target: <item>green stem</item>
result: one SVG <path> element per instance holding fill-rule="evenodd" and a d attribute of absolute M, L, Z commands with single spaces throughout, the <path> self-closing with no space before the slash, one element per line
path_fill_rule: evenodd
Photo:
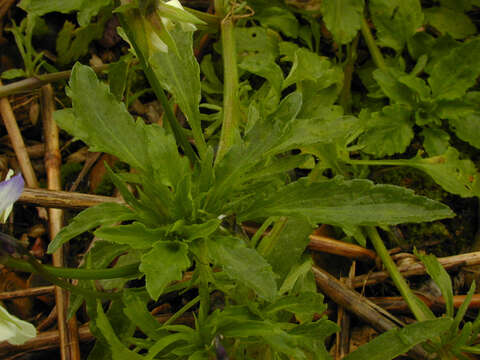
<path fill-rule="evenodd" d="M 354 165 L 358 165 L 379 166 L 411 166 L 412 164 L 410 160 L 401 160 L 403 159 L 395 160 L 361 160 L 351 159 L 345 162 L 349 163 L 348 164 Z"/>
<path fill-rule="evenodd" d="M 221 29 L 221 36 L 223 53 L 224 75 L 224 90 L 223 113 L 223 121 L 219 145 L 217 155 L 215 162 L 217 164 L 229 150 L 233 144 L 239 124 L 238 82 L 238 74 L 233 20 L 230 16 L 222 20 Z"/>
<path fill-rule="evenodd" d="M 199 250 L 198 254 L 197 265 L 199 273 L 199 296 L 200 300 L 199 317 L 199 322 L 201 325 L 205 324 L 208 314 L 210 307 L 210 300 L 209 285 L 210 269 L 208 257 L 208 252 L 206 244 L 205 239 L 201 239 L 199 243 Z"/>
<path fill-rule="evenodd" d="M 161 326 L 163 327 L 167 326 L 172 323 L 185 313 L 185 312 L 200 301 L 200 296 L 198 296 L 196 297 L 186 304 L 180 309 Z"/>
<path fill-rule="evenodd" d="M 352 101 L 351 96 L 351 86 L 352 78 L 354 70 L 354 66 L 357 56 L 357 48 L 359 40 L 359 36 L 358 33 L 353 41 L 349 46 L 347 52 L 347 60 L 344 69 L 344 82 L 340 97 L 339 103 L 343 107 L 345 114 L 351 113 L 351 105 Z"/>
<path fill-rule="evenodd" d="M 28 262 L 35 271 L 46 280 L 57 286 L 67 290 L 73 293 L 81 295 L 87 298 L 106 299 L 117 299 L 121 297 L 121 293 L 112 293 L 100 292 L 79 287 L 80 286 L 75 286 L 68 282 L 64 280 L 60 279 L 54 275 L 48 272 L 43 265 L 33 258 L 30 254 Z"/>
<path fill-rule="evenodd" d="M 414 295 L 392 259 L 388 251 L 378 233 L 377 229 L 374 227 L 366 227 L 367 233 L 377 253 L 397 288 L 418 321 L 423 321 L 431 318 L 425 310 L 426 306 L 424 305 L 425 309 L 421 305 L 421 301 Z"/>
<path fill-rule="evenodd" d="M 122 266 L 114 268 L 102 269 L 81 269 L 54 267 L 55 266 L 43 265 L 38 263 L 38 265 L 42 267 L 43 271 L 52 275 L 52 276 L 65 278 L 87 280 L 93 280 L 110 279 L 133 276 L 140 273 L 138 271 L 139 263 Z M 4 262 L 5 266 L 18 270 L 26 272 L 38 272 L 37 267 L 32 265 L 31 261 L 20 260 L 10 257 Z"/>
<path fill-rule="evenodd" d="M 252 237 L 250 241 L 250 245 L 252 248 L 256 248 L 259 241 L 262 237 L 267 228 L 276 220 L 276 217 L 270 216 L 272 217 L 267 218 L 261 226 L 255 233 L 253 237 Z"/>
<path fill-rule="evenodd" d="M 369 26 L 365 18 L 362 18 L 361 31 L 364 38 L 373 60 L 377 67 L 382 70 L 386 70 L 387 68 L 386 64 L 380 50 L 377 45 L 370 30 Z"/>
<path fill-rule="evenodd" d="M 280 217 L 275 223 L 272 230 L 269 235 L 264 237 L 258 246 L 257 250 L 261 255 L 265 257 L 271 253 L 275 247 L 278 241 L 280 235 L 286 225 L 288 218 L 286 217 Z"/>
<path fill-rule="evenodd" d="M 152 87 L 164 110 L 168 122 L 174 134 L 176 141 L 182 148 L 192 164 L 196 163 L 197 157 L 183 130 L 174 114 L 170 104 L 162 87 L 152 68 L 146 60 L 141 50 L 136 42 L 136 35 L 135 37 L 132 30 L 129 26 L 129 20 L 136 21 L 137 19 L 129 17 L 124 14 L 119 14 L 120 22 L 128 37 L 131 42 L 139 60 L 140 64 L 144 71 L 146 77 Z"/>
<path fill-rule="evenodd" d="M 225 9 L 224 8 L 224 0 L 214 0 L 214 5 L 215 15 L 219 17 L 219 18 L 223 18 L 225 14 L 224 13 Z"/>

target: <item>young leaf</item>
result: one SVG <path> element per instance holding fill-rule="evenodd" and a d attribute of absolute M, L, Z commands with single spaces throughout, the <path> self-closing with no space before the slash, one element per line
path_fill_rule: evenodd
<path fill-rule="evenodd" d="M 134 249 L 149 249 L 157 242 L 163 239 L 165 235 L 166 230 L 161 228 L 153 229 L 147 228 L 145 225 L 139 222 L 135 222 L 127 225 L 120 225 L 107 227 L 103 227 L 95 231 L 94 235 L 101 239 L 113 242 L 119 244 L 125 244 Z"/>
<path fill-rule="evenodd" d="M 467 90 L 475 84 L 477 78 L 480 74 L 480 37 L 464 43 L 450 51 L 447 55 L 441 58 L 435 65 L 432 70 L 428 81 L 432 89 L 433 96 L 437 99 L 441 99 L 452 100 L 463 96 Z"/>
<path fill-rule="evenodd" d="M 376 33 L 379 45 L 383 46 L 387 46 L 394 49 L 399 53 L 403 50 L 405 44 L 416 32 L 423 24 L 423 15 L 420 0 L 371 0 L 369 4 L 370 13 L 377 32 Z"/>
<path fill-rule="evenodd" d="M 70 224 L 61 229 L 53 241 L 48 245 L 48 253 L 53 253 L 63 244 L 76 236 L 101 225 L 112 224 L 121 221 L 136 219 L 136 214 L 126 207 L 126 206 L 114 203 L 104 203 L 94 207 L 88 208 L 77 215 Z"/>
<path fill-rule="evenodd" d="M 164 88 L 172 94 L 181 109 L 185 115 L 193 133 L 197 146 L 202 154 L 206 151 L 206 146 L 201 127 L 199 107 L 201 96 L 200 73 L 200 67 L 193 53 L 193 33 L 182 31 L 180 24 L 176 24 L 175 28 L 169 31 L 178 49 L 178 53 L 172 50 L 167 52 L 156 51 L 147 59 L 158 80 Z"/>
<path fill-rule="evenodd" d="M 176 280 L 181 280 L 183 272 L 190 266 L 190 260 L 188 256 L 188 245 L 177 241 L 162 241 L 156 243 L 150 251 L 142 256 L 141 263 L 139 270 L 146 275 L 146 287 L 148 292 L 152 299 L 157 300 L 169 283 Z"/>
<path fill-rule="evenodd" d="M 322 223 L 341 226 L 370 225 L 381 225 L 430 221 L 454 216 L 453 212 L 446 206 L 425 197 L 414 195 L 413 191 L 392 185 L 375 185 L 367 180 L 356 180 L 346 181 L 339 179 L 310 183 L 303 178 L 263 198 L 258 197 L 249 208 L 238 214 L 239 221 L 251 220 L 271 216 L 303 216 L 309 219 L 313 224 Z"/>
<path fill-rule="evenodd" d="M 441 129 L 437 128 L 424 128 L 420 134 L 424 137 L 423 144 L 424 148 L 428 155 L 433 156 L 444 154 L 447 150 L 449 145 L 450 135 L 445 131 Z"/>
<path fill-rule="evenodd" d="M 444 268 L 443 268 L 434 255 L 423 255 L 419 253 L 414 254 L 422 261 L 426 268 L 427 272 L 434 281 L 439 287 L 442 293 L 446 307 L 446 313 L 447 317 L 453 318 L 453 292 L 451 280 L 449 275 Z"/>
<path fill-rule="evenodd" d="M 339 45 L 348 43 L 353 40 L 357 33 L 360 29 L 363 18 L 364 2 L 363 0 L 324 0 L 322 3 L 322 7 L 323 19 L 327 28 L 332 34 L 335 40 Z"/>
<path fill-rule="evenodd" d="M 374 112 L 368 119 L 364 119 L 365 132 L 359 137 L 358 144 L 363 147 L 361 151 L 380 157 L 387 155 L 391 155 L 404 152 L 414 137 L 413 126 L 411 119 L 412 112 L 404 106 L 395 104 L 383 108 L 381 112 Z"/>
<path fill-rule="evenodd" d="M 373 360 L 390 360 L 406 352 L 416 345 L 433 338 L 437 337 L 447 330 L 452 325 L 452 319 L 444 318 L 429 320 L 408 325 L 401 329 L 396 328 L 388 331 L 372 340 L 346 356 L 344 360 L 362 360 L 366 359 Z"/>
<path fill-rule="evenodd" d="M 223 267 L 228 276 L 255 290 L 259 297 L 269 301 L 273 300 L 277 292 L 277 287 L 274 274 L 271 267 L 263 257 L 258 254 L 254 249 L 246 248 L 239 239 L 219 237 L 212 239 L 208 239 L 207 245 L 212 256 L 215 262 Z"/>

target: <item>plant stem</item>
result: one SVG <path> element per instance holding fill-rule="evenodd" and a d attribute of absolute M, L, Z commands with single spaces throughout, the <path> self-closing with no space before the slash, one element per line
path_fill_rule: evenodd
<path fill-rule="evenodd" d="M 359 40 L 359 35 L 358 33 L 353 41 L 349 46 L 347 52 L 347 60 L 344 69 L 344 82 L 339 101 L 340 105 L 342 106 L 346 114 L 351 113 L 351 107 L 352 103 L 351 94 L 351 87 L 352 77 L 354 70 L 354 66 L 357 56 L 357 48 Z"/>
<path fill-rule="evenodd" d="M 411 166 L 412 164 L 410 160 L 401 160 L 403 159 L 395 160 L 361 160 L 351 159 L 345 162 L 349 163 L 348 164 L 354 165 L 358 165 L 379 166 Z"/>
<path fill-rule="evenodd" d="M 287 223 L 288 219 L 287 217 L 280 217 L 275 223 L 269 235 L 264 237 L 258 245 L 257 250 L 261 255 L 265 257 L 270 254 L 275 247 L 277 243 L 279 237 Z"/>
<path fill-rule="evenodd" d="M 361 31 L 364 38 L 373 60 L 377 67 L 382 70 L 386 70 L 387 68 L 382 54 L 375 41 L 371 32 L 368 24 L 365 18 L 362 18 Z"/>
<path fill-rule="evenodd" d="M 138 271 L 139 263 L 122 266 L 114 268 L 102 269 L 82 269 L 66 268 L 44 265 L 38 263 L 38 265 L 42 267 L 44 271 L 54 276 L 58 277 L 74 279 L 91 280 L 111 279 L 132 276 L 139 273 Z M 38 272 L 36 268 L 28 261 L 16 259 L 12 257 L 8 257 L 4 264 L 6 266 L 18 270 L 28 272 Z"/>
<path fill-rule="evenodd" d="M 199 295 L 200 299 L 199 318 L 199 322 L 201 325 L 205 324 L 205 321 L 208 316 L 208 314 L 210 307 L 209 279 L 210 275 L 210 268 L 209 264 L 207 248 L 206 243 L 204 238 L 199 241 L 199 247 L 197 263 L 199 274 Z"/>
<path fill-rule="evenodd" d="M 367 233 L 379 257 L 381 258 L 382 262 L 390 275 L 395 285 L 418 321 L 423 321 L 431 318 L 424 308 L 420 305 L 421 301 L 414 295 L 392 259 L 386 248 L 375 227 L 366 227 Z"/>
<path fill-rule="evenodd" d="M 238 75 L 235 40 L 234 33 L 234 23 L 232 17 L 230 16 L 224 19 L 221 24 L 221 36 L 223 53 L 224 75 L 224 90 L 223 113 L 223 121 L 219 145 L 215 164 L 217 164 L 229 150 L 233 144 L 239 124 L 238 84 Z"/>
<path fill-rule="evenodd" d="M 167 326 L 172 323 L 185 313 L 185 312 L 200 301 L 200 296 L 197 296 L 186 304 L 173 315 L 162 325 L 162 327 Z"/>

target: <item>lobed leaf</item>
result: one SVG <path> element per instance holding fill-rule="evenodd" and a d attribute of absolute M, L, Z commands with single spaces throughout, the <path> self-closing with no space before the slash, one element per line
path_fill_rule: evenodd
<path fill-rule="evenodd" d="M 458 98 L 464 95 L 467 90 L 475 84 L 477 78 L 480 74 L 480 37 L 464 43 L 452 50 L 445 56 L 441 58 L 434 66 L 428 81 L 432 89 L 433 96 L 438 100 L 443 99 L 450 100 Z"/>
<path fill-rule="evenodd" d="M 162 241 L 154 244 L 153 248 L 142 256 L 139 270 L 146 275 L 146 287 L 148 292 L 152 299 L 157 300 L 169 283 L 176 280 L 181 280 L 183 273 L 190 265 L 190 260 L 188 256 L 188 245 L 177 241 Z"/>
<path fill-rule="evenodd" d="M 416 32 L 423 24 L 423 15 L 420 0 L 370 0 L 369 5 L 370 13 L 377 32 L 376 33 L 379 45 L 389 47 L 395 49 L 398 53 L 402 51 L 406 43 Z"/>
<path fill-rule="evenodd" d="M 364 122 L 365 132 L 360 135 L 358 142 L 359 146 L 362 146 L 362 151 L 380 157 L 387 155 L 392 155 L 398 153 L 403 153 L 407 148 L 414 137 L 413 124 L 411 120 L 412 112 L 405 106 L 395 104 L 383 108 L 381 112 L 373 112 Z"/>
<path fill-rule="evenodd" d="M 346 44 L 353 40 L 357 33 L 360 29 L 363 18 L 364 2 L 363 0 L 324 0 L 322 3 L 322 8 L 323 19 L 327 28 L 332 34 L 336 42 L 340 44 Z"/>

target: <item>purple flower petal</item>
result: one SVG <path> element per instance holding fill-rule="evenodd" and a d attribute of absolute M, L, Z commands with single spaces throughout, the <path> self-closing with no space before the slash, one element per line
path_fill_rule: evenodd
<path fill-rule="evenodd" d="M 23 190 L 24 186 L 24 180 L 21 174 L 17 174 L 17 175 L 6 181 L 0 182 L 0 213 L 2 213 L 17 200 L 20 196 Z"/>

